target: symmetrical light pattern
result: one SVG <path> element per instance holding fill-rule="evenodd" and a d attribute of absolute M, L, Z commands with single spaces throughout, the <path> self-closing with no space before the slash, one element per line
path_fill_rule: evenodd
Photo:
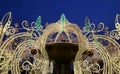
<path fill-rule="evenodd" d="M 46 44 L 55 43 L 59 43 L 63 42 L 77 44 L 78 46 L 78 51 L 73 62 L 74 74 L 91 74 L 95 73 L 100 74 L 120 74 L 120 46 L 118 42 L 114 39 L 120 39 L 120 26 L 119 19 L 120 15 L 118 14 L 116 15 L 116 19 L 115 24 L 116 30 L 112 30 L 109 34 L 110 35 L 101 35 L 100 31 L 101 32 L 104 31 L 104 24 L 100 22 L 97 28 L 96 27 L 94 23 L 90 23 L 90 21 L 88 17 L 86 17 L 85 22 L 85 27 L 81 30 L 77 24 L 70 23 L 66 18 L 64 14 L 62 14 L 60 20 L 59 20 L 55 23 L 49 24 L 45 29 L 41 24 L 41 17 L 39 16 L 36 21 L 37 22 L 32 22 L 30 25 L 26 20 L 22 22 L 22 28 L 18 28 L 18 24 L 14 26 L 16 27 L 11 26 L 12 18 L 11 12 L 8 12 L 2 19 L 0 23 L 0 74 L 10 74 L 8 73 L 15 74 L 22 74 L 23 70 L 27 74 L 52 74 L 53 72 L 53 62 L 55 61 L 50 61 L 49 58 L 48 54 L 45 48 Z M 67 41 L 62 41 L 62 40 L 66 40 Z"/>

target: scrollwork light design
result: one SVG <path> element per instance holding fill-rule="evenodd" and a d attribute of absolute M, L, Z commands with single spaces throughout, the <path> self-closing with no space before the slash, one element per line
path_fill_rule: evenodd
<path fill-rule="evenodd" d="M 36 21 L 29 24 L 29 22 L 25 20 L 22 23 L 22 28 L 15 28 L 11 26 L 12 18 L 11 12 L 8 12 L 2 19 L 2 21 L 0 21 L 0 69 L 0 74 L 9 74 L 9 72 L 12 74 L 23 74 L 21 73 L 25 71 L 25 73 L 30 74 L 44 74 L 53 73 L 54 67 L 53 61 L 49 61 L 49 57 L 45 47 L 47 43 L 47 40 L 52 42 L 49 43 L 58 43 L 61 35 L 63 32 L 66 36 L 67 37 L 63 39 L 68 39 L 67 43 L 74 43 L 78 45 L 78 51 L 73 62 L 74 67 L 74 74 L 90 74 L 94 73 L 103 74 L 114 74 L 112 73 L 120 74 L 120 46 L 118 42 L 114 40 L 117 39 L 119 40 L 120 36 L 120 26 L 119 19 L 120 15 L 118 14 L 117 13 L 116 18 L 115 25 L 116 29 L 111 31 L 109 36 L 108 36 L 97 34 L 95 34 L 104 30 L 104 23 L 99 23 L 98 27 L 97 29 L 94 23 L 90 23 L 90 21 L 88 17 L 85 18 L 85 28 L 84 26 L 82 31 L 77 24 L 70 23 L 66 18 L 67 17 L 63 14 L 62 14 L 60 19 L 55 23 L 53 23 L 49 24 L 45 29 L 41 24 L 41 18 L 39 15 Z M 23 32 L 19 32 L 19 29 L 26 30 Z M 52 37 L 55 33 L 56 35 L 53 39 Z M 18 29 L 18 33 L 16 33 L 16 29 Z M 72 41 L 76 39 L 76 42 Z M 84 54 L 82 53 L 88 53 L 86 54 L 82 55 Z M 48 40 L 48 39 L 52 39 L 53 40 Z"/>

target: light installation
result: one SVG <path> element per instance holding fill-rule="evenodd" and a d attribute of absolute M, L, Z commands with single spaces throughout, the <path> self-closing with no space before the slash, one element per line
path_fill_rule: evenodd
<path fill-rule="evenodd" d="M 102 22 L 98 24 L 98 28 L 94 23 L 90 23 L 90 21 L 88 17 L 85 18 L 85 25 L 81 30 L 77 24 L 71 23 L 67 20 L 64 14 L 62 14 L 60 20 L 54 23 L 47 25 L 45 29 L 41 24 L 41 17 L 39 16 L 36 21 L 36 22 L 29 23 L 29 22 L 24 20 L 21 26 L 23 27 L 17 27 L 20 25 L 16 24 L 15 23 L 15 27 L 11 26 L 12 18 L 11 12 L 7 12 L 3 17 L 0 23 L 0 74 L 23 74 L 23 72 L 26 74 L 120 74 L 120 46 L 117 40 L 119 40 L 120 38 L 120 25 L 119 21 L 120 15 L 118 14 L 116 15 L 115 26 L 116 30 L 108 31 L 108 27 L 105 27 L 103 22 L 102 24 Z M 70 73 L 65 72 L 65 64 L 62 64 L 61 71 L 57 70 L 53 70 L 56 68 L 55 67 L 56 60 L 52 59 L 51 61 L 49 54 L 49 53 L 55 57 L 53 54 L 57 55 L 56 52 L 48 52 L 46 46 L 46 45 L 55 44 L 60 44 L 58 48 L 64 43 L 74 44 L 78 46 L 77 51 L 75 54 L 71 52 L 67 49 L 67 45 L 64 47 L 66 48 L 63 54 L 68 54 L 69 57 L 69 53 L 74 54 L 74 57 L 71 63 L 72 63 L 72 71 L 74 72 L 68 72 Z M 68 59 L 65 57 L 60 57 L 63 59 Z M 102 34 L 102 32 L 104 33 L 106 34 Z M 75 49 L 71 50 L 74 51 L 74 50 Z M 61 53 L 60 56 L 62 56 Z"/>

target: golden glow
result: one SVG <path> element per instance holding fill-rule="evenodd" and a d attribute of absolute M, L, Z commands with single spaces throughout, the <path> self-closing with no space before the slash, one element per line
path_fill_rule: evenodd
<path fill-rule="evenodd" d="M 1 22 L 0 23 L 0 45 L 1 43 L 0 50 L 0 74 L 8 74 L 8 71 L 11 71 L 12 74 L 21 74 L 21 71 L 24 70 L 29 71 L 29 74 L 44 74 L 53 73 L 53 61 L 49 61 L 49 57 L 46 50 L 45 51 L 45 46 L 47 43 L 47 39 L 51 39 L 48 37 L 53 34 L 57 33 L 56 37 L 54 39 L 50 40 L 50 43 L 57 43 L 61 34 L 64 32 L 66 34 L 68 41 L 68 43 L 74 43 L 71 34 L 75 34 L 77 36 L 73 38 L 76 38 L 79 49 L 75 57 L 74 66 L 74 74 L 92 74 L 93 71 L 93 73 L 108 74 L 114 74 L 112 73 L 120 74 L 120 47 L 119 43 L 114 39 L 119 39 L 120 37 L 120 24 L 118 20 L 118 14 L 116 17 L 117 22 L 115 24 L 116 30 L 112 30 L 110 33 L 110 36 L 101 35 L 97 35 L 94 33 L 102 31 L 104 28 L 104 24 L 102 23 L 99 24 L 98 29 L 97 31 L 95 28 L 95 24 L 89 24 L 91 28 L 90 30 L 88 26 L 89 31 L 86 31 L 85 27 L 83 27 L 83 30 L 80 29 L 78 25 L 71 23 L 65 18 L 65 20 L 63 20 L 64 24 L 64 26 L 61 22 L 61 20 L 58 20 L 58 22 L 54 23 L 48 25 L 44 30 L 42 26 L 41 26 L 40 30 L 35 29 L 34 24 L 35 26 L 36 22 L 33 22 L 30 24 L 29 25 L 27 21 L 23 21 L 22 24 L 22 28 L 20 29 L 24 29 L 27 31 L 25 32 L 21 32 L 17 33 L 14 31 L 16 31 L 14 27 L 10 26 L 12 21 L 11 22 L 12 17 L 11 16 L 11 12 L 8 12 L 3 18 Z M 84 59 L 82 53 L 86 51 L 92 51 L 94 55 L 92 57 L 88 56 Z M 34 53 L 34 55 L 30 55 L 32 49 L 35 49 L 35 52 L 40 52 L 38 53 Z M 102 69 L 98 61 L 102 61 L 103 62 L 103 66 Z M 34 62 L 30 62 L 30 58 L 28 56 L 32 57 L 34 60 Z M 7 37 L 4 41 L 4 37 L 7 36 L 8 38 Z M 108 42 L 108 44 L 104 44 L 104 42 Z M 4 21 L 5 19 L 9 19 L 5 21 Z M 18 40 L 18 41 L 15 40 L 19 39 Z M 21 61 L 24 60 L 24 62 Z M 3 25 L 4 22 L 4 26 Z"/>

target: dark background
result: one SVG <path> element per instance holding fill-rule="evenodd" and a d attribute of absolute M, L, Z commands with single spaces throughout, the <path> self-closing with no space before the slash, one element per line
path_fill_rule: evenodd
<path fill-rule="evenodd" d="M 30 22 L 35 21 L 38 16 L 40 15 L 42 18 L 42 25 L 45 25 L 46 22 L 50 23 L 55 22 L 59 19 L 60 19 L 61 14 L 64 13 L 69 21 L 73 23 L 79 24 L 78 25 L 83 27 L 85 23 L 84 22 L 85 17 L 88 16 L 90 18 L 91 22 L 96 24 L 96 25 L 100 22 L 104 22 L 105 25 L 110 27 L 110 29 L 115 29 L 115 16 L 120 13 L 120 0 L 0 0 L 0 19 L 2 19 L 3 15 L 10 11 L 12 12 L 12 16 L 13 20 L 12 23 L 14 23 L 18 22 L 20 25 L 23 20 L 28 20 Z"/>

